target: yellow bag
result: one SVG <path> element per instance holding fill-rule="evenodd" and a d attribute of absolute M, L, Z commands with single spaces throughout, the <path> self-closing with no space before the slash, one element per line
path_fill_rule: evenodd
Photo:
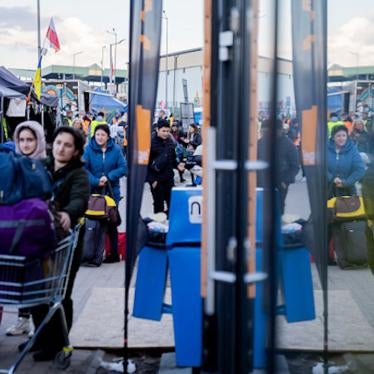
<path fill-rule="evenodd" d="M 366 218 L 366 214 L 363 199 L 361 196 L 341 196 L 339 197 L 333 197 L 327 201 L 327 208 L 332 210 L 333 214 L 333 219 L 341 221 L 344 220 L 349 220 L 362 219 Z"/>
<path fill-rule="evenodd" d="M 92 194 L 89 199 L 88 208 L 85 213 L 85 216 L 92 219 L 108 219 L 112 221 L 117 219 L 115 218 L 116 214 L 116 204 L 114 200 L 110 196 L 97 194 Z"/>

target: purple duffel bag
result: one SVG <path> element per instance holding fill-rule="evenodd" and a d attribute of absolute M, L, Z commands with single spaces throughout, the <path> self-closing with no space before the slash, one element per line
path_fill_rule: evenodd
<path fill-rule="evenodd" d="M 48 209 L 48 204 L 43 200 L 39 198 L 31 198 L 22 200 L 15 204 L 11 205 L 0 205 L 0 254 L 6 254 L 24 256 L 28 259 L 44 259 L 53 251 L 57 244 L 53 222 L 53 219 Z"/>

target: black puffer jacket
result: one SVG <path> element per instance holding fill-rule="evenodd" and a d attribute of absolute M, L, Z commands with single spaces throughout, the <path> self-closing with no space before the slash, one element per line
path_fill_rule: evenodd
<path fill-rule="evenodd" d="M 284 183 L 288 185 L 295 182 L 295 178 L 299 170 L 298 152 L 296 147 L 288 137 L 282 134 L 277 136 L 277 147 L 278 153 L 276 156 L 278 165 L 277 166 L 276 174 L 277 178 L 277 187 Z M 269 162 L 270 150 L 270 140 L 269 136 L 263 136 L 258 142 L 258 159 Z M 257 183 L 259 187 L 266 187 L 266 170 L 260 170 L 257 175 Z"/>
<path fill-rule="evenodd" d="M 151 144 L 151 150 L 149 162 L 148 169 L 147 181 L 151 184 L 156 181 L 173 181 L 174 175 L 173 168 L 175 168 L 177 164 L 176 158 L 175 145 L 173 141 L 170 137 L 165 140 L 153 134 Z"/>
<path fill-rule="evenodd" d="M 89 197 L 89 181 L 87 172 L 83 167 L 83 163 L 79 160 L 75 160 L 66 166 L 54 172 L 52 167 L 53 162 L 49 165 L 48 165 L 52 175 L 53 185 L 53 199 L 58 210 L 66 212 L 69 214 L 73 228 L 77 223 L 79 218 L 84 216 L 86 210 Z"/>

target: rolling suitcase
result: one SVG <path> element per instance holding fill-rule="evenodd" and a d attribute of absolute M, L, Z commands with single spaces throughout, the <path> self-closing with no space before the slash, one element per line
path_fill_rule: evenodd
<path fill-rule="evenodd" d="M 343 269 L 358 269 L 367 267 L 368 263 L 368 247 L 365 233 L 367 225 L 366 220 L 356 220 L 352 221 L 347 221 L 339 223 L 335 223 L 333 226 L 333 238 L 336 261 L 339 267 Z"/>
<path fill-rule="evenodd" d="M 100 266 L 102 263 L 104 254 L 105 246 L 106 222 L 102 220 L 93 220 L 86 218 L 84 240 L 82 263 L 87 265 Z"/>

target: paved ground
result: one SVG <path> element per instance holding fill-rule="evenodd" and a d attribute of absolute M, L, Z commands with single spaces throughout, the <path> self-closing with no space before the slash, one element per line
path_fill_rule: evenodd
<path fill-rule="evenodd" d="M 330 283 L 331 289 L 344 290 L 349 290 L 353 298 L 370 325 L 374 327 L 374 279 L 369 270 L 351 271 L 343 271 L 336 268 L 331 268 L 330 275 Z M 104 265 L 98 269 L 83 268 L 79 271 L 73 296 L 75 304 L 75 316 L 73 320 L 77 321 L 90 295 L 92 287 L 110 288 L 123 287 L 124 277 L 124 262 L 116 264 Z M 17 346 L 24 338 L 5 337 L 5 329 L 16 320 L 15 312 L 7 311 L 0 326 L 0 367 L 4 367 L 14 358 Z M 286 213 L 298 215 L 303 218 L 307 218 L 309 214 L 309 209 L 307 205 L 306 184 L 298 181 L 295 185 L 291 185 L 286 205 Z M 72 365 L 69 372 L 80 373 L 93 373 L 97 371 L 98 360 L 105 354 L 99 351 L 76 350 L 73 355 Z M 50 364 L 34 364 L 30 356 L 21 365 L 19 373 L 57 373 Z M 138 355 L 138 364 L 147 366 L 147 360 L 152 361 L 149 366 L 144 372 L 152 372 L 158 363 L 157 357 L 145 356 Z M 147 185 L 141 214 L 146 215 L 152 211 L 151 197 Z M 371 368 L 372 356 L 368 355 L 360 358 L 359 367 Z M 300 362 L 295 359 L 294 366 L 300 368 Z M 125 208 L 124 202 L 121 203 L 121 211 Z M 315 285 L 318 289 L 318 279 Z M 340 312 L 335 307 L 335 313 Z M 352 356 L 348 357 L 352 362 Z M 361 371 L 365 372 L 374 372 L 374 371 Z M 100 369 L 99 372 L 106 372 Z"/>

